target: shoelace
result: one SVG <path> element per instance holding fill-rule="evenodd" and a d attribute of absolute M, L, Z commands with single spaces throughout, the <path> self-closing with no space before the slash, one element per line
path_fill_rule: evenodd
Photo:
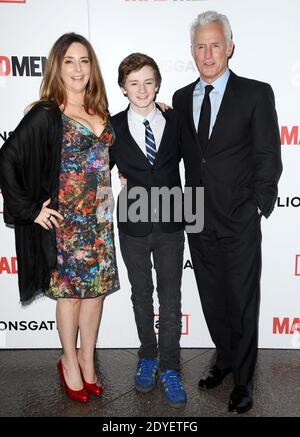
<path fill-rule="evenodd" d="M 140 362 L 138 368 L 138 373 L 142 373 L 144 377 L 151 377 L 155 371 L 157 366 L 152 362 L 146 361 L 146 360 Z"/>
<path fill-rule="evenodd" d="M 167 387 L 169 389 L 173 391 L 180 391 L 183 389 L 182 386 L 179 376 L 175 371 L 174 373 L 170 373 L 165 375 L 165 377 L 163 377 L 163 382 Z"/>

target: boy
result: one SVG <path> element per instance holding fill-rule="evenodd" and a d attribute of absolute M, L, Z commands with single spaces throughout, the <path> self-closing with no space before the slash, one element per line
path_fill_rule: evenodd
<path fill-rule="evenodd" d="M 176 219 L 174 209 L 182 204 L 179 164 L 181 158 L 179 144 L 179 125 L 177 113 L 171 109 L 164 113 L 153 103 L 161 83 L 161 76 L 157 65 L 153 59 L 141 53 L 132 53 L 120 63 L 118 83 L 130 103 L 128 108 L 114 116 L 111 121 L 116 134 L 116 139 L 110 150 L 111 167 L 116 164 L 120 172 L 127 182 L 118 199 L 118 225 L 121 251 L 131 285 L 133 308 L 140 342 L 139 359 L 135 380 L 136 389 L 141 392 L 148 392 L 154 388 L 156 374 L 159 368 L 161 382 L 166 400 L 172 407 L 180 407 L 186 404 L 186 396 L 179 373 L 181 324 L 181 284 L 184 246 L 184 227 L 182 219 Z M 154 330 L 153 289 L 151 254 L 153 258 L 157 277 L 157 291 L 159 303 L 159 326 L 158 343 Z M 167 199 L 155 204 L 153 191 L 162 187 L 179 192 L 177 203 L 172 195 Z M 132 199 L 134 190 L 138 190 L 141 198 L 146 194 L 143 201 L 136 210 L 137 214 L 133 217 L 135 199 Z M 167 221 L 162 213 L 169 208 L 169 214 Z"/>

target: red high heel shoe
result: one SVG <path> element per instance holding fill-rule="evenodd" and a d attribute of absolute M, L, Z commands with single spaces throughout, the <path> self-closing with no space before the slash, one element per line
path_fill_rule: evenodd
<path fill-rule="evenodd" d="M 88 383 L 84 378 L 82 369 L 79 363 L 78 363 L 85 389 L 86 389 L 86 391 L 95 396 L 99 396 L 101 395 L 103 391 L 103 387 L 102 386 L 98 386 L 97 384 L 99 381 L 99 379 L 97 378 L 95 383 Z"/>
<path fill-rule="evenodd" d="M 80 390 L 72 390 L 67 384 L 64 375 L 63 367 L 62 363 L 62 359 L 60 359 L 57 364 L 57 366 L 65 391 L 67 395 L 70 399 L 84 403 L 88 401 L 89 397 L 87 392 L 85 388 L 84 388 Z"/>

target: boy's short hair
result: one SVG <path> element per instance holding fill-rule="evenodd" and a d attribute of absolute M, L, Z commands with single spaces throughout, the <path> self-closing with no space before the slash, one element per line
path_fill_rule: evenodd
<path fill-rule="evenodd" d="M 152 68 L 154 72 L 155 82 L 156 80 L 156 86 L 160 87 L 162 78 L 158 67 L 154 59 L 144 54 L 140 53 L 132 53 L 122 60 L 119 66 L 118 71 L 118 83 L 120 87 L 124 87 L 127 77 L 131 72 L 138 71 L 145 66 L 148 66 Z"/>

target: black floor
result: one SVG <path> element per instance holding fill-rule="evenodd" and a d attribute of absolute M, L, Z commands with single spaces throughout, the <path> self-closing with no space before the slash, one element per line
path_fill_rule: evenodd
<path fill-rule="evenodd" d="M 169 407 L 165 402 L 159 386 L 149 393 L 142 394 L 135 391 L 133 380 L 137 359 L 137 351 L 133 349 L 98 349 L 96 353 L 97 364 L 104 390 L 102 397 L 91 399 L 86 405 L 69 400 L 65 395 L 59 380 L 56 368 L 56 362 L 60 355 L 60 350 L 0 350 L 0 417 L 145 417 L 230 417 L 234 415 L 227 412 L 227 405 L 232 384 L 231 376 L 227 377 L 221 386 L 208 391 L 199 391 L 197 387 L 199 376 L 205 371 L 213 356 L 213 349 L 182 349 L 182 370 L 183 382 L 187 392 L 188 401 L 185 407 L 179 410 Z M 300 416 L 300 350 L 259 350 L 254 385 L 254 408 L 243 416 L 278 417 L 293 417 Z"/>

